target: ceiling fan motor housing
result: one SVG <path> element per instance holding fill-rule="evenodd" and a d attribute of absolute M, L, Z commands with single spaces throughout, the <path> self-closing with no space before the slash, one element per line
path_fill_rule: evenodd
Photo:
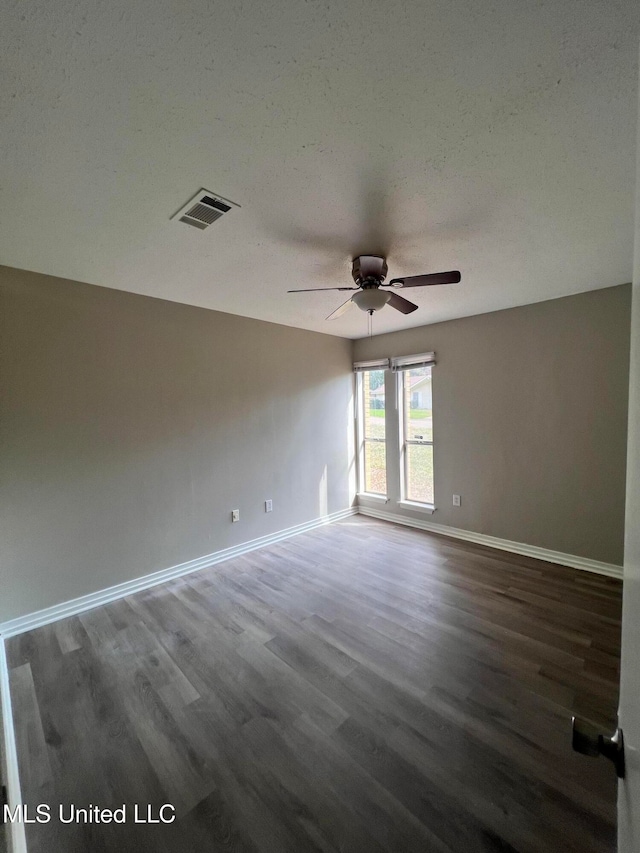
<path fill-rule="evenodd" d="M 373 287 L 378 286 L 383 282 L 386 277 L 388 270 L 386 259 L 380 256 L 358 256 L 353 260 L 352 271 L 352 275 L 356 284 L 361 287 Z"/>

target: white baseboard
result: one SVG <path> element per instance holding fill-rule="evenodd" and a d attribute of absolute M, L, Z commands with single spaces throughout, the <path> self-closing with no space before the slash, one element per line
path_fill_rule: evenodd
<path fill-rule="evenodd" d="M 104 589 L 41 610 L 0 624 L 0 637 L 8 638 L 83 612 L 187 574 L 212 566 L 216 564 L 336 521 L 357 514 L 357 508 L 353 507 L 320 517 L 304 523 L 223 550 Z"/>
<path fill-rule="evenodd" d="M 9 807 L 13 811 L 22 801 L 12 707 L 10 695 L 9 675 L 4 644 L 4 640 L 0 637 L 0 696 L 2 711 L 2 718 L 7 797 Z M 5 824 L 4 829 L 7 833 L 10 853 L 26 853 L 27 849 L 24 825 L 22 822 Z"/>
<path fill-rule="evenodd" d="M 622 580 L 623 576 L 623 567 L 582 557 L 555 551 L 524 543 L 520 543 L 470 531 L 451 527 L 420 519 L 410 518 L 381 510 L 360 505 L 357 510 L 361 514 L 391 522 L 424 530 L 434 533 L 483 545 L 501 550 L 599 574 Z"/>

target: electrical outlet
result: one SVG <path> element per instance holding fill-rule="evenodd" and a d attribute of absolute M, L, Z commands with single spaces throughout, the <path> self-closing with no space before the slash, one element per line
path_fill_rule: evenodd
<path fill-rule="evenodd" d="M 273 511 L 273 501 L 270 499 L 266 500 L 265 501 L 265 512 L 268 513 Z"/>
<path fill-rule="evenodd" d="M 231 519 L 232 523 L 239 522 L 240 518 L 240 514 L 239 509 L 236 509 L 231 511 Z"/>
<path fill-rule="evenodd" d="M 461 505 L 461 496 L 459 495 L 454 494 L 453 497 L 453 506 L 460 507 Z"/>

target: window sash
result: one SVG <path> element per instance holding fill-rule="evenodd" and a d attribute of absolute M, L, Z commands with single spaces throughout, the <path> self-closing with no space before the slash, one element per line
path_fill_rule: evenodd
<path fill-rule="evenodd" d="M 404 457 L 403 484 L 403 495 L 402 500 L 409 503 L 424 506 L 433 506 L 433 502 L 421 499 L 410 495 L 409 474 L 409 456 L 408 448 L 412 446 L 420 446 L 429 447 L 433 448 L 433 442 L 425 442 L 420 445 L 413 443 L 406 443 L 403 452 Z M 431 457 L 431 463 L 433 466 L 433 451 Z M 431 493 L 433 493 L 433 483 L 431 483 Z"/>
<path fill-rule="evenodd" d="M 406 384 L 409 377 L 408 371 L 422 366 L 430 366 L 436 362 L 431 362 L 427 364 L 412 364 L 408 366 L 396 369 L 397 380 L 398 413 L 400 420 L 399 438 L 400 442 L 400 461 L 401 501 L 430 506 L 430 502 L 418 500 L 410 496 L 409 473 L 409 458 L 408 447 L 416 446 L 434 447 L 433 439 L 418 439 L 409 437 L 409 419 L 411 408 L 411 401 L 408 397 Z"/>
<path fill-rule="evenodd" d="M 362 494 L 381 495 L 386 496 L 387 486 L 386 463 L 386 441 L 381 439 L 364 439 L 362 443 L 362 465 L 360 490 Z M 367 488 L 367 462 L 370 445 L 378 445 L 382 444 L 384 451 L 384 458 L 385 462 L 384 469 L 384 491 L 377 491 L 372 488 Z M 372 468 L 370 471 L 371 478 L 374 479 L 374 472 Z"/>
<path fill-rule="evenodd" d="M 386 497 L 388 485 L 386 466 L 388 454 L 386 428 L 384 437 L 370 436 L 366 435 L 367 427 L 364 372 L 388 369 L 389 363 L 388 358 L 383 366 L 379 361 L 363 363 L 372 366 L 362 367 L 359 371 L 354 364 L 356 376 L 357 426 L 358 434 L 358 493 Z M 369 453 L 372 449 L 371 445 L 376 446 L 381 444 L 384 448 L 384 491 L 376 491 L 367 487 L 367 469 Z M 385 396 L 385 413 L 386 409 L 386 394 Z"/>

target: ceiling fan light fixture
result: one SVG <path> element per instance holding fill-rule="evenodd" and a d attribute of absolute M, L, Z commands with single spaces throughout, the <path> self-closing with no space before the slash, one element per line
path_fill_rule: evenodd
<path fill-rule="evenodd" d="M 358 292 L 353 295 L 352 300 L 360 309 L 366 312 L 373 312 L 382 308 L 387 304 L 391 296 L 389 292 L 381 290 L 377 288 L 368 288 Z"/>
<path fill-rule="evenodd" d="M 388 271 L 386 259 L 379 255 L 361 255 L 352 260 L 352 275 L 356 287 L 341 286 L 326 288 L 309 288 L 289 290 L 288 293 L 307 292 L 315 290 L 356 291 L 353 296 L 332 312 L 326 319 L 333 320 L 343 315 L 353 304 L 369 315 L 369 329 L 371 335 L 371 321 L 373 313 L 381 309 L 386 305 L 406 315 L 418 310 L 418 305 L 406 299 L 396 292 L 381 289 Z M 419 275 L 393 279 L 385 285 L 395 288 L 419 287 L 459 283 L 462 277 L 458 270 Z"/>

